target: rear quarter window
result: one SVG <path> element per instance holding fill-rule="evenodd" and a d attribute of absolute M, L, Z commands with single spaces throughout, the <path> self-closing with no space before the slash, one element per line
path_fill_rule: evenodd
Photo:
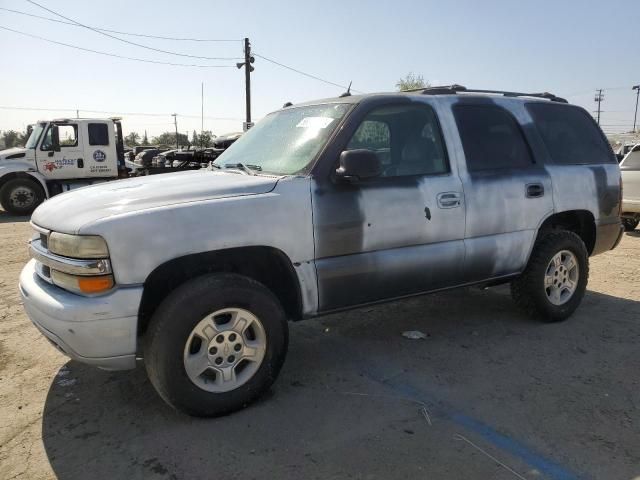
<path fill-rule="evenodd" d="M 587 112 L 579 107 L 549 103 L 530 103 L 525 106 L 532 117 L 553 162 L 566 165 L 616 163 L 613 152 L 601 131 L 594 120 Z"/>

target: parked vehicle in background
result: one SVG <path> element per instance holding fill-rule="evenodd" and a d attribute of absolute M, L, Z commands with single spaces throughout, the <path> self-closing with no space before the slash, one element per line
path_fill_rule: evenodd
<path fill-rule="evenodd" d="M 633 142 L 623 141 L 618 148 L 614 150 L 614 152 L 619 162 L 621 162 L 624 158 L 637 144 L 637 142 Z"/>
<path fill-rule="evenodd" d="M 33 215 L 32 258 L 20 275 L 20 289 L 25 309 L 38 329 L 71 358 L 107 369 L 131 369 L 142 356 L 150 379 L 160 396 L 172 406 L 192 415 L 215 416 L 241 409 L 268 389 L 279 373 L 288 348 L 288 319 L 297 320 L 378 302 L 471 284 L 492 285 L 510 282 L 513 299 L 529 315 L 547 323 L 566 319 L 579 307 L 588 284 L 589 257 L 615 248 L 624 232 L 620 223 L 621 188 L 620 169 L 605 136 L 587 111 L 550 94 L 475 91 L 455 86 L 425 89 L 421 92 L 349 96 L 289 106 L 264 117 L 206 169 L 95 186 L 45 202 Z M 130 247 L 143 236 L 151 241 L 143 256 Z"/>
<path fill-rule="evenodd" d="M 160 153 L 168 151 L 165 147 L 164 149 L 160 148 L 149 148 L 139 152 L 134 158 L 134 162 L 146 168 L 152 167 L 152 159 Z"/>
<path fill-rule="evenodd" d="M 635 144 L 628 152 L 620 164 L 622 179 L 623 190 L 622 213 L 622 221 L 626 231 L 632 231 L 637 227 L 640 222 L 640 144 Z"/>
<path fill-rule="evenodd" d="M 131 176 L 163 173 L 167 170 L 151 168 L 150 161 L 153 154 L 149 152 L 152 147 L 144 146 L 133 147 L 133 153 L 137 152 L 136 161 L 145 161 L 148 155 L 150 165 L 137 164 L 126 159 L 122 136 L 122 128 L 119 118 L 110 119 L 58 119 L 50 121 L 41 121 L 35 124 L 24 148 L 13 148 L 0 151 L 0 205 L 11 214 L 24 215 L 30 214 L 44 200 L 57 194 L 85 186 Z M 184 170 L 200 168 L 200 165 L 185 165 L 177 167 Z"/>
<path fill-rule="evenodd" d="M 236 132 L 232 133 L 228 133 L 217 137 L 213 140 L 213 150 L 220 154 L 229 147 L 243 135 L 243 132 Z"/>

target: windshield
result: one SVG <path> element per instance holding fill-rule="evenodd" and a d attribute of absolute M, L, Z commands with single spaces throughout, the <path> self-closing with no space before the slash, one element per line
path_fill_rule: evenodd
<path fill-rule="evenodd" d="M 40 123 L 35 125 L 29 138 L 24 148 L 30 149 L 34 149 L 37 145 L 39 139 L 44 129 L 45 125 L 44 123 Z"/>
<path fill-rule="evenodd" d="M 286 109 L 270 114 L 259 122 L 225 151 L 214 163 L 223 168 L 239 167 L 281 175 L 295 174 L 304 170 L 313 160 L 349 108 L 350 104 L 326 104 Z"/>

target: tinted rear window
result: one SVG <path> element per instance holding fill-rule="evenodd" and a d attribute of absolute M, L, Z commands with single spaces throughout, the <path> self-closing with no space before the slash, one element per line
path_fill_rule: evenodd
<path fill-rule="evenodd" d="M 565 105 L 538 103 L 531 103 L 526 106 L 534 121 L 553 162 L 559 164 L 589 164 L 616 163 L 611 149 L 597 125 L 590 115 L 580 108 Z"/>
<path fill-rule="evenodd" d="M 89 144 L 93 146 L 94 145 L 98 145 L 105 146 L 109 145 L 108 125 L 103 123 L 89 123 L 88 128 Z"/>
<path fill-rule="evenodd" d="M 532 161 L 530 151 L 517 122 L 510 113 L 498 106 L 482 105 L 455 105 L 453 111 L 461 138 L 469 171 L 476 171 L 500 168 L 525 168 L 532 165 Z"/>

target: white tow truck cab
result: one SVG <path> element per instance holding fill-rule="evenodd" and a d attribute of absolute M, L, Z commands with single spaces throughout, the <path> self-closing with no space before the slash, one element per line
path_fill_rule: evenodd
<path fill-rule="evenodd" d="M 59 193 L 87 185 L 115 179 L 126 175 L 121 123 L 119 118 L 101 119 L 83 119 L 57 119 L 49 121 L 40 121 L 34 124 L 28 140 L 24 148 L 13 148 L 0 151 L 0 202 L 5 210 L 11 213 L 24 215 L 29 214 L 46 199 Z"/>

